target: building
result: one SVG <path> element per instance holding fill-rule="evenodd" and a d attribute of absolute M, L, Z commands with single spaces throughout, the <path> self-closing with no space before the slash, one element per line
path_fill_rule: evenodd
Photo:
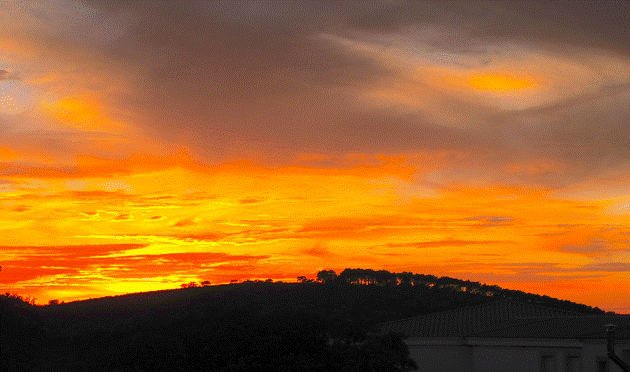
<path fill-rule="evenodd" d="M 422 372 L 495 372 L 499 371 L 520 372 L 623 372 L 607 355 L 607 345 L 606 324 L 617 325 L 615 332 L 615 353 L 630 365 L 630 315 L 589 315 L 510 300 L 502 300 L 473 306 L 384 323 L 378 327 L 384 332 L 392 331 L 406 334 L 410 353 Z"/>

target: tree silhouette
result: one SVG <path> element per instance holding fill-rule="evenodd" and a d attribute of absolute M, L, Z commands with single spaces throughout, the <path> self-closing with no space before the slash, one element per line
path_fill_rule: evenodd
<path fill-rule="evenodd" d="M 313 281 L 313 279 L 310 279 L 305 276 L 299 276 L 298 278 L 297 276 L 297 281 L 301 283 L 312 283 Z"/>
<path fill-rule="evenodd" d="M 329 283 L 333 281 L 337 278 L 337 275 L 334 270 L 324 270 L 317 273 L 317 280 L 320 282 L 325 283 Z"/>
<path fill-rule="evenodd" d="M 181 284 L 181 287 L 184 288 L 192 288 L 199 287 L 199 285 L 195 282 L 191 282 L 189 283 L 185 283 Z"/>

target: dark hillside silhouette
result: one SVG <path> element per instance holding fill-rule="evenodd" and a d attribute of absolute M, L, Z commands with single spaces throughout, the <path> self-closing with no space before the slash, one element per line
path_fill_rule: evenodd
<path fill-rule="evenodd" d="M 94 299 L 67 303 L 52 302 L 46 306 L 35 306 L 32 300 L 9 294 L 0 296 L 2 323 L 2 371 L 55 371 L 59 370 L 146 371 L 407 371 L 415 368 L 400 335 L 376 333 L 374 326 L 378 323 L 507 298 L 591 314 L 604 313 L 599 309 L 571 302 L 445 277 L 408 273 L 391 273 L 383 270 L 347 269 L 338 274 L 331 270 L 321 271 L 314 280 L 301 275 L 296 283 L 274 283 L 268 280 L 216 286 L 187 284 L 185 288 Z"/>

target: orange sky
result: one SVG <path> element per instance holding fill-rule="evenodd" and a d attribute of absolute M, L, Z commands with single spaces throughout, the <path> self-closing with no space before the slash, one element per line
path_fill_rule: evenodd
<path fill-rule="evenodd" d="M 587 30 L 573 39 L 560 26 L 544 38 L 521 19 L 537 19 L 535 7 L 487 4 L 487 19 L 473 18 L 468 29 L 451 18 L 471 11 L 464 2 L 416 4 L 413 11 L 437 11 L 427 23 L 413 23 L 392 3 L 357 9 L 328 9 L 326 3 L 300 2 L 292 9 L 260 7 L 256 2 L 241 9 L 225 3 L 104 4 L 85 0 L 80 6 L 0 3 L 0 129 L 0 290 L 36 297 L 38 303 L 173 288 L 192 281 L 219 283 L 248 279 L 294 280 L 301 275 L 312 277 L 322 269 L 367 268 L 451 276 L 564 299 L 630 314 L 630 193 L 627 189 L 630 173 L 627 124 L 630 119 L 630 52 L 601 42 Z M 490 36 L 493 23 L 513 20 L 512 28 Z M 382 29 L 367 21 L 375 17 L 398 24 Z M 545 14 L 579 9 L 560 9 L 550 5 Z M 164 28 L 151 27 L 160 18 Z"/>

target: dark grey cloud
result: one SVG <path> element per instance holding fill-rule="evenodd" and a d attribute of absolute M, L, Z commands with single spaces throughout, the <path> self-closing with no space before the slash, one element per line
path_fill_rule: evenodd
<path fill-rule="evenodd" d="M 7 80 L 19 80 L 19 78 L 18 74 L 17 74 L 5 69 L 0 69 L 0 81 Z"/>
<path fill-rule="evenodd" d="M 432 123 L 422 118 L 380 110 L 366 109 L 352 97 L 356 92 L 391 76 L 392 71 L 368 58 L 347 53 L 314 37 L 319 32 L 335 28 L 306 22 L 306 26 L 288 24 L 298 20 L 286 17 L 287 25 L 233 22 L 226 24 L 222 17 L 193 18 L 183 10 L 174 10 L 169 8 L 168 15 L 158 10 L 157 15 L 143 18 L 131 32 L 113 43 L 108 51 L 111 57 L 146 66 L 147 72 L 137 89 L 144 94 L 126 98 L 126 102 L 134 105 L 151 118 L 148 130 L 195 145 L 200 150 L 215 153 L 238 152 L 240 145 L 249 148 L 297 151 L 396 151 L 421 148 L 453 148 L 485 146 L 491 145 L 487 139 L 462 130 L 435 127 Z"/>
<path fill-rule="evenodd" d="M 583 159 L 591 162 L 593 158 L 614 156 L 624 159 L 630 159 L 630 133 L 627 126 L 630 121 L 630 107 L 627 103 L 630 98 L 630 84 L 625 83 L 606 87 L 558 102 L 543 106 L 514 112 L 510 112 L 496 116 L 492 120 L 498 131 L 503 133 L 506 141 L 512 141 L 516 133 L 520 134 L 520 143 L 529 146 L 528 150 L 552 155 L 571 160 Z"/>
<path fill-rule="evenodd" d="M 420 23 L 448 25 L 465 31 L 469 36 L 488 40 L 505 39 L 523 40 L 563 45 L 567 44 L 603 47 L 629 54 L 630 28 L 626 27 L 630 10 L 630 3 L 620 0 L 603 3 L 596 1 L 576 1 L 566 0 L 550 2 L 532 0 L 530 1 L 466 1 L 426 2 L 409 1 L 391 2 L 387 8 L 377 12 L 358 14 L 348 22 L 356 28 L 387 32 L 397 31 L 406 26 Z M 470 38 L 455 39 L 438 35 L 433 41 L 436 46 L 453 51 L 466 51 L 471 44 Z M 346 2 L 348 7 L 353 6 Z"/>
<path fill-rule="evenodd" d="M 588 243 L 584 244 L 571 244 L 563 245 L 558 249 L 563 252 L 578 253 L 587 255 L 592 256 L 600 256 L 610 252 L 611 248 L 609 244 L 605 240 L 598 238 L 592 238 Z"/>
<path fill-rule="evenodd" d="M 475 216 L 473 217 L 464 218 L 463 221 L 475 221 L 478 223 L 474 226 L 481 227 L 496 227 L 509 225 L 515 219 L 511 217 L 501 216 Z"/>
<path fill-rule="evenodd" d="M 160 135 L 192 142 L 202 149 L 226 152 L 233 150 L 240 143 L 259 143 L 262 148 L 271 145 L 278 147 L 296 147 L 308 143 L 335 143 L 335 132 L 325 136 L 326 124 L 340 116 L 348 116 L 347 106 L 351 105 L 333 94 L 334 89 L 362 86 L 388 75 L 389 71 L 368 59 L 348 55 L 331 46 L 310 38 L 320 30 L 328 30 L 331 22 L 322 9 L 320 20 L 310 13 L 312 5 L 281 2 L 268 3 L 272 9 L 258 6 L 255 2 L 209 3 L 197 2 L 182 4 L 178 2 L 153 7 L 146 4 L 134 6 L 117 3 L 122 10 L 140 13 L 127 34 L 114 41 L 106 51 L 110 58 L 144 66 L 145 74 L 138 87 L 138 93 L 125 99 L 150 118 L 148 130 L 154 130 Z M 268 19 L 263 14 L 275 11 L 279 13 Z M 261 12 L 261 20 L 250 12 Z M 318 141 L 323 135 L 327 139 Z"/>
<path fill-rule="evenodd" d="M 389 243 L 384 245 L 384 247 L 391 248 L 409 247 L 418 248 L 450 247 L 456 246 L 477 245 L 491 244 L 502 243 L 506 243 L 506 241 L 493 241 L 489 240 L 471 241 L 467 240 L 445 239 L 447 240 L 433 241 L 426 241 L 406 243 Z"/>
<path fill-rule="evenodd" d="M 598 263 L 588 264 L 580 268 L 579 267 L 579 271 L 584 271 L 607 272 L 630 272 L 630 263 L 624 262 L 608 262 L 606 263 Z M 578 271 L 576 268 L 574 271 Z"/>
<path fill-rule="evenodd" d="M 501 216 L 475 216 L 473 217 L 464 218 L 465 221 L 484 221 L 492 223 L 512 222 L 515 219 L 511 217 Z"/>
<path fill-rule="evenodd" d="M 235 157 L 249 150 L 275 153 L 280 159 L 295 152 L 323 151 L 360 152 L 400 152 L 418 150 L 457 150 L 489 156 L 499 164 L 527 159 L 536 154 L 583 164 L 570 171 L 576 179 L 589 175 L 602 155 L 629 159 L 628 136 L 623 123 L 630 113 L 628 104 L 617 104 L 626 98 L 627 84 L 605 87 L 598 91 L 527 111 L 504 114 L 484 123 L 484 116 L 494 112 L 455 96 L 444 98 L 444 110 L 470 118 L 471 128 L 451 128 L 422 112 L 406 112 L 386 107 L 369 107 L 357 97 L 360 93 L 401 77 L 397 68 L 360 53 L 351 53 L 319 36 L 330 35 L 359 40 L 403 33 L 411 26 L 436 31 L 423 33 L 421 41 L 438 52 L 480 56 L 479 64 L 487 63 L 495 58 L 488 45 L 498 42 L 521 42 L 561 52 L 570 46 L 603 48 L 627 54 L 630 43 L 630 30 L 621 26 L 624 12 L 630 8 L 627 2 L 608 2 L 603 6 L 593 3 L 562 1 L 553 3 L 532 1 L 506 2 L 467 1 L 431 2 L 388 1 L 370 2 L 303 1 L 287 2 L 160 2 L 84 1 L 104 14 L 114 15 L 127 14 L 130 23 L 124 32 L 100 51 L 117 66 L 128 66 L 137 73 L 134 82 L 135 90 L 119 102 L 145 118 L 141 124 L 148 133 L 193 147 L 197 151 L 215 158 Z M 548 173 L 529 176 L 533 183 L 558 186 L 571 180 L 568 174 Z M 612 105 L 620 118 L 611 125 L 610 115 Z"/>

